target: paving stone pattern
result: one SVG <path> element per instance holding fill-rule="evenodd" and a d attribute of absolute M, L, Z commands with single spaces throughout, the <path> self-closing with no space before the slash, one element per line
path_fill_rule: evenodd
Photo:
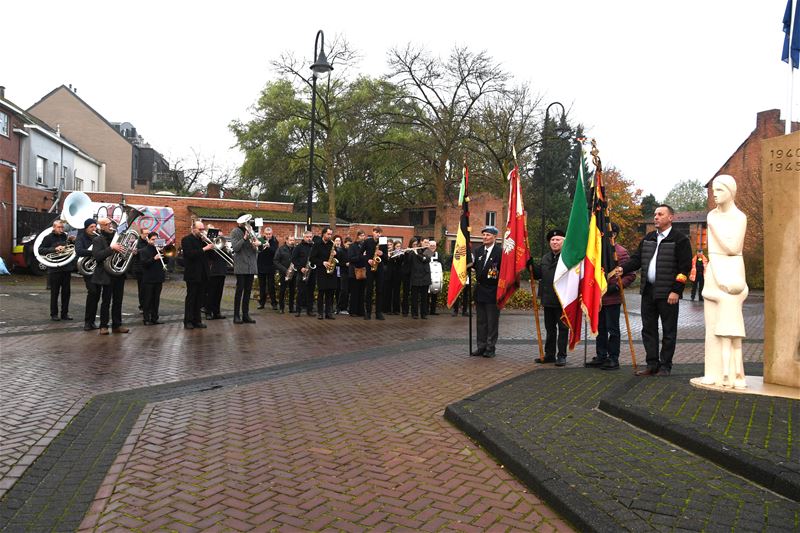
<path fill-rule="evenodd" d="M 592 369 L 570 369 L 563 372 L 532 372 L 473 396 L 447 408 L 447 416 L 494 453 L 543 498 L 582 530 L 603 531 L 683 530 L 702 531 L 792 531 L 800 526 L 800 505 L 752 483 L 704 459 L 598 411 L 596 407 L 600 400 L 632 379 L 628 372 L 613 373 L 611 377 Z M 679 381 L 685 385 L 689 375 L 650 379 L 653 388 L 660 388 L 664 382 Z"/>

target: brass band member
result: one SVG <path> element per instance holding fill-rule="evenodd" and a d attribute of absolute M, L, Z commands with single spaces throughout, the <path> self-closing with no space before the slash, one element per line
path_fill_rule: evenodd
<path fill-rule="evenodd" d="M 110 318 L 113 333 L 129 333 L 129 328 L 122 326 L 122 303 L 124 295 L 125 275 L 111 275 L 103 267 L 104 260 L 115 253 L 121 253 L 125 251 L 125 247 L 118 243 L 111 244 L 115 231 L 112 227 L 110 218 L 102 218 L 97 221 L 100 228 L 100 234 L 93 239 L 92 246 L 92 254 L 97 262 L 92 277 L 92 282 L 100 286 L 101 290 L 100 319 L 99 335 L 109 335 L 109 318 Z"/>
<path fill-rule="evenodd" d="M 224 258 L 216 250 L 212 250 L 204 252 L 209 268 L 209 278 L 206 286 L 205 297 L 206 320 L 212 320 L 224 319 L 227 317 L 221 314 L 221 301 L 223 294 L 228 265 Z M 221 235 L 217 237 L 224 245 L 225 239 Z"/>
<path fill-rule="evenodd" d="M 139 233 L 139 237 L 136 242 L 136 249 L 133 256 L 131 264 L 130 271 L 134 276 L 137 281 L 138 309 L 142 314 L 144 309 L 144 298 L 143 273 L 139 253 L 142 249 L 148 245 L 149 241 L 148 236 L 149 230 L 140 227 Z"/>
<path fill-rule="evenodd" d="M 366 271 L 369 267 L 363 252 L 363 248 L 366 235 L 364 231 L 359 230 L 356 237 L 356 241 L 350 245 L 347 256 L 349 264 L 348 268 L 349 312 L 349 316 L 364 316 L 364 293 L 366 282 Z"/>
<path fill-rule="evenodd" d="M 401 310 L 401 288 L 403 277 L 403 263 L 405 258 L 405 254 L 398 254 L 388 259 L 387 270 L 387 285 L 388 289 L 386 294 L 384 311 L 393 315 L 399 315 Z M 402 246 L 401 241 L 397 240 L 389 243 L 394 251 L 400 250 Z"/>
<path fill-rule="evenodd" d="M 428 293 L 428 315 L 438 315 L 437 306 L 439 294 L 435 293 Z M 431 253 L 431 262 L 436 261 L 440 261 L 439 256 L 437 250 L 437 242 L 432 239 L 428 239 L 428 248 Z"/>
<path fill-rule="evenodd" d="M 258 255 L 257 262 L 259 286 L 259 302 L 258 309 L 264 309 L 266 302 L 267 294 L 269 294 L 270 303 L 273 310 L 277 310 L 278 308 L 276 297 L 275 272 L 274 258 L 279 246 L 278 240 L 273 235 L 272 227 L 263 227 L 261 236 L 262 242 Z"/>
<path fill-rule="evenodd" d="M 83 276 L 87 291 L 84 320 L 84 331 L 91 331 L 99 328 L 95 323 L 100 293 L 100 289 L 91 279 L 91 275 Z M 77 258 L 86 257 L 92 257 L 92 252 L 90 249 L 92 245 L 92 241 L 97 231 L 97 220 L 90 218 L 84 222 L 84 230 L 78 234 L 75 244 L 76 254 Z"/>
<path fill-rule="evenodd" d="M 366 259 L 369 266 L 366 272 L 365 311 L 364 320 L 370 320 L 373 307 L 373 294 L 375 295 L 374 300 L 375 318 L 378 320 L 384 320 L 382 308 L 384 277 L 385 267 L 383 263 L 383 259 L 388 258 L 388 248 L 386 243 L 381 244 L 382 232 L 382 228 L 377 226 L 373 228 L 373 236 L 365 240 L 363 250 L 363 254 Z"/>
<path fill-rule="evenodd" d="M 73 320 L 69 313 L 69 305 L 71 289 L 71 273 L 75 268 L 75 260 L 56 267 L 48 267 L 48 282 L 50 289 L 50 315 L 52 321 Z M 63 251 L 68 244 L 69 239 L 64 230 L 64 222 L 57 219 L 52 225 L 53 231 L 43 239 L 38 251 L 41 256 L 52 253 Z M 59 293 L 61 297 L 60 316 L 59 313 Z"/>
<path fill-rule="evenodd" d="M 292 255 L 291 262 L 295 268 L 295 275 L 297 286 L 296 317 L 301 316 L 301 307 L 306 307 L 306 312 L 308 316 L 313 316 L 313 285 L 311 285 L 313 278 L 309 269 L 309 261 L 311 256 L 312 246 L 312 231 L 305 231 L 303 235 L 303 240 L 295 246 Z"/>
<path fill-rule="evenodd" d="M 246 227 L 249 221 L 245 221 L 232 230 L 230 237 L 234 256 L 234 272 L 237 282 L 234 303 L 234 324 L 255 323 L 249 314 L 249 307 L 254 275 L 258 273 L 257 262 L 257 253 L 260 243 L 251 237 Z M 240 220 L 245 214 L 241 214 Z"/>
<path fill-rule="evenodd" d="M 274 265 L 279 274 L 280 289 L 279 294 L 279 305 L 280 313 L 285 313 L 286 294 L 288 290 L 289 296 L 289 312 L 294 314 L 295 296 L 295 290 L 298 274 L 294 271 L 289 276 L 288 272 L 291 264 L 292 253 L 295 246 L 295 238 L 291 235 L 287 235 L 283 244 L 277 251 L 274 258 Z M 286 279 L 288 274 L 290 279 Z"/>
<path fill-rule="evenodd" d="M 203 222 L 196 219 L 192 225 L 190 234 L 184 237 L 181 242 L 181 247 L 184 260 L 184 279 L 187 288 L 186 292 L 184 316 L 184 329 L 207 328 L 206 324 L 202 323 L 201 312 L 205 285 L 208 281 L 210 273 L 208 262 L 204 253 L 214 249 L 214 242 L 206 243 L 202 237 L 202 233 L 205 229 Z"/>
<path fill-rule="evenodd" d="M 313 246 L 310 259 L 311 264 L 315 266 L 317 282 L 318 297 L 317 302 L 317 311 L 318 319 L 334 319 L 334 296 L 338 283 L 335 261 L 339 261 L 336 248 L 333 241 L 331 228 L 326 228 L 322 233 L 321 241 Z"/>
<path fill-rule="evenodd" d="M 497 289 L 503 248 L 495 243 L 498 232 L 497 228 L 493 226 L 487 226 L 481 231 L 483 244 L 476 249 L 473 254 L 476 277 L 476 285 L 475 298 L 477 314 L 477 349 L 471 355 L 491 358 L 495 356 L 495 347 L 498 335 L 498 331 L 500 310 L 497 306 Z"/>
<path fill-rule="evenodd" d="M 160 296 L 165 278 L 165 270 L 161 255 L 155 245 L 158 234 L 150 231 L 147 235 L 147 244 L 139 249 L 139 262 L 141 270 L 141 290 L 143 305 L 143 319 L 144 325 L 154 325 L 163 323 L 158 320 L 159 316 Z"/>
<path fill-rule="evenodd" d="M 339 294 L 337 302 L 337 314 L 348 314 L 350 282 L 349 271 L 350 273 L 348 250 L 352 244 L 352 238 L 348 236 L 344 238 L 342 246 L 339 251 L 340 257 L 344 259 L 339 266 Z"/>
<path fill-rule="evenodd" d="M 430 250 L 421 248 L 419 237 L 414 237 L 409 244 L 410 248 L 420 247 L 421 249 L 415 250 L 408 250 L 406 253 L 406 259 L 411 265 L 411 313 L 413 320 L 418 318 L 427 319 L 427 297 L 428 289 L 431 283 L 430 258 Z"/>

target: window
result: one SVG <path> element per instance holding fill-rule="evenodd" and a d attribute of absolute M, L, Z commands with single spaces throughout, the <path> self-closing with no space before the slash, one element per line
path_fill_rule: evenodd
<path fill-rule="evenodd" d="M 496 226 L 496 212 L 492 211 L 487 211 L 486 214 L 485 222 L 486 226 Z"/>
<path fill-rule="evenodd" d="M 88 190 L 95 191 L 96 189 L 96 185 L 94 180 L 91 180 L 90 183 L 90 189 Z"/>
<path fill-rule="evenodd" d="M 53 163 L 53 169 L 52 176 L 53 180 L 52 182 L 54 186 L 58 184 L 59 183 L 58 174 L 58 163 L 54 162 Z"/>
<path fill-rule="evenodd" d="M 436 211 L 434 210 L 429 210 L 428 213 L 428 224 L 431 225 L 435 224 L 436 218 Z"/>
<path fill-rule="evenodd" d="M 40 184 L 44 184 L 45 176 L 45 168 L 46 160 L 41 157 L 37 157 L 36 163 L 36 167 L 37 183 Z"/>
<path fill-rule="evenodd" d="M 83 191 L 83 180 L 79 178 L 75 177 L 74 180 L 74 190 L 79 191 Z"/>
<path fill-rule="evenodd" d="M 409 210 L 409 221 L 410 225 L 415 226 L 422 225 L 423 217 L 423 212 L 420 210 Z"/>
<path fill-rule="evenodd" d="M 67 177 L 69 172 L 67 167 L 65 165 L 63 168 L 62 166 L 61 181 L 61 188 L 62 190 L 66 190 L 67 186 Z"/>
<path fill-rule="evenodd" d="M 0 112 L 0 134 L 5 135 L 3 136 L 9 137 L 9 119 L 7 114 Z"/>

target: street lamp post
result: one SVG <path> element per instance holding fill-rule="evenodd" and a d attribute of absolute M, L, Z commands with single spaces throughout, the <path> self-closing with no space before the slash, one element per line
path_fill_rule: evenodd
<path fill-rule="evenodd" d="M 316 35 L 314 49 L 314 62 L 311 66 L 312 74 L 311 126 L 310 143 L 310 154 L 309 173 L 307 197 L 307 219 L 306 230 L 310 231 L 312 227 L 313 176 L 316 110 L 316 83 L 318 76 L 325 74 L 333 70 L 333 66 L 328 62 L 324 50 L 324 34 L 322 30 L 319 30 Z"/>
<path fill-rule="evenodd" d="M 542 199 L 541 216 L 540 239 L 543 255 L 547 249 L 545 241 L 545 215 L 547 191 L 546 185 L 547 173 L 546 165 L 542 164 Z M 565 115 L 565 109 L 562 103 L 556 101 L 548 105 L 546 109 L 544 123 L 542 133 L 542 146 L 541 153 L 547 155 L 546 149 L 547 137 L 546 129 L 548 124 L 550 108 L 556 105 L 560 106 L 562 117 Z"/>

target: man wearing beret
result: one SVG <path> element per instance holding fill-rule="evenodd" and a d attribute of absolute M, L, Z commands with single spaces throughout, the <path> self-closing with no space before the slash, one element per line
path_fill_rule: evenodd
<path fill-rule="evenodd" d="M 473 251 L 474 261 L 473 265 L 476 275 L 476 284 L 475 297 L 477 316 L 477 349 L 469 355 L 491 358 L 496 356 L 495 347 L 498 335 L 499 319 L 500 311 L 497 305 L 497 289 L 503 248 L 495 243 L 499 230 L 493 226 L 487 226 L 481 232 L 483 243 Z"/>
<path fill-rule="evenodd" d="M 620 265 L 609 274 L 609 280 L 641 268 L 641 294 L 642 338 L 646 354 L 647 368 L 636 372 L 639 376 L 670 376 L 677 335 L 678 304 L 691 268 L 692 256 L 691 243 L 687 237 L 672 227 L 674 211 L 670 206 L 663 204 L 656 208 L 654 215 L 655 231 L 648 233 L 628 261 Z M 660 318 L 663 334 L 660 350 L 658 324 Z"/>
<path fill-rule="evenodd" d="M 568 327 L 561 320 L 563 312 L 560 301 L 553 287 L 554 276 L 565 237 L 564 231 L 560 229 L 551 229 L 546 236 L 550 249 L 542 258 L 539 264 L 533 266 L 534 279 L 540 280 L 538 294 L 543 308 L 546 334 L 544 360 L 536 359 L 536 363 L 553 363 L 557 366 L 566 366 L 566 361 L 569 331 Z"/>

